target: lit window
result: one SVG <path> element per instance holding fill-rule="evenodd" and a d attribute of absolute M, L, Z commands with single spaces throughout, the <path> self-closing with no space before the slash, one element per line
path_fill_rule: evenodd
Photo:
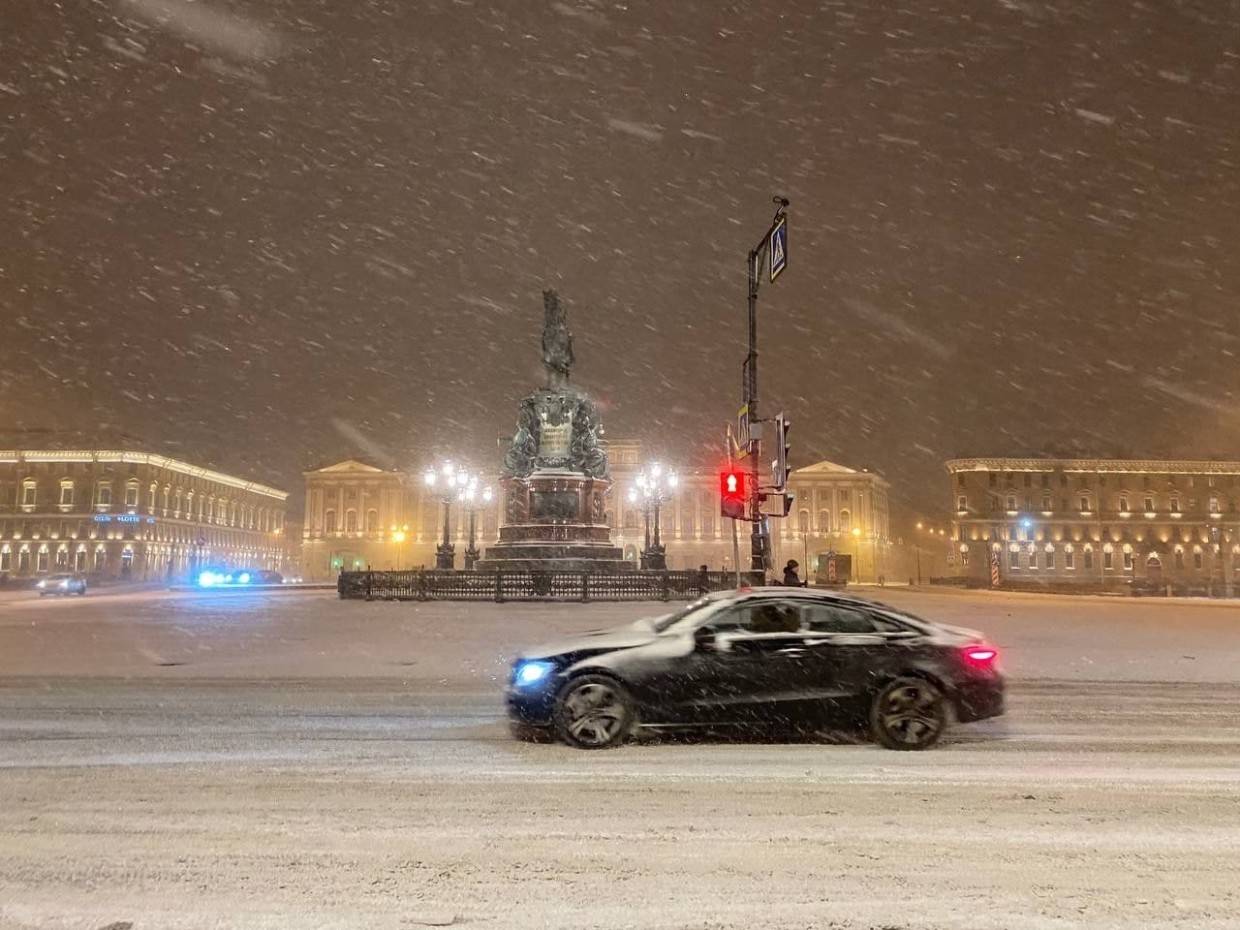
<path fill-rule="evenodd" d="M 1203 555 L 1201 549 L 1195 549 L 1193 561 L 1194 563 L 1194 568 L 1199 570 L 1203 568 Z"/>
<path fill-rule="evenodd" d="M 60 482 L 60 494 L 59 503 L 62 509 L 68 509 L 72 507 L 74 503 L 74 485 L 72 481 L 67 479 Z"/>
<path fill-rule="evenodd" d="M 1174 552 L 1174 566 L 1178 569 L 1183 569 L 1185 566 L 1184 553 L 1182 548 L 1177 547 Z"/>
<path fill-rule="evenodd" d="M 1209 497 L 1209 512 L 1213 514 L 1221 512 L 1219 504 L 1219 498 L 1215 497 Z"/>
<path fill-rule="evenodd" d="M 1013 570 L 1019 570 L 1020 566 L 1020 556 L 1019 549 L 1014 547 L 1009 549 L 1009 568 Z"/>
<path fill-rule="evenodd" d="M 1074 550 L 1070 545 L 1064 549 L 1064 569 L 1071 570 L 1075 568 L 1074 560 L 1075 558 L 1075 554 Z"/>
<path fill-rule="evenodd" d="M 1125 513 L 1129 512 L 1129 501 L 1127 497 L 1121 495 L 1118 499 L 1118 508 L 1121 513 Z"/>
<path fill-rule="evenodd" d="M 1042 509 L 1044 512 L 1048 512 L 1052 510 L 1052 498 L 1048 495 L 1044 495 L 1042 499 Z"/>
<path fill-rule="evenodd" d="M 1052 546 L 1048 545 L 1045 551 L 1045 568 L 1052 571 L 1055 567 L 1055 554 Z"/>
<path fill-rule="evenodd" d="M 111 507 L 112 501 L 112 488 L 110 483 L 106 482 L 102 482 L 98 484 L 96 496 L 97 505 L 99 509 L 107 509 Z"/>
<path fill-rule="evenodd" d="M 967 496 L 963 495 L 959 495 L 957 501 L 957 510 L 962 512 L 967 510 Z"/>
<path fill-rule="evenodd" d="M 6 544 L 0 551 L 0 573 L 6 573 L 11 571 L 12 557 L 10 548 Z"/>
<path fill-rule="evenodd" d="M 44 573 L 48 571 L 49 565 L 49 553 L 45 545 L 38 550 L 36 557 L 36 571 L 40 573 Z"/>
<path fill-rule="evenodd" d="M 1094 555 L 1091 547 L 1086 547 L 1083 552 L 1083 564 L 1085 569 L 1090 571 L 1094 566 Z"/>
<path fill-rule="evenodd" d="M 1178 497 L 1170 497 L 1170 513 L 1180 513 L 1180 501 Z"/>
<path fill-rule="evenodd" d="M 1145 512 L 1149 513 L 1154 512 L 1155 508 L 1154 499 L 1151 497 L 1146 497 L 1144 500 L 1144 506 Z"/>
<path fill-rule="evenodd" d="M 845 509 L 840 511 L 839 518 L 839 531 L 847 533 L 851 531 L 851 516 L 850 511 Z"/>
<path fill-rule="evenodd" d="M 1081 512 L 1090 512 L 1090 499 L 1086 496 L 1081 496 L 1079 499 L 1079 508 Z"/>
<path fill-rule="evenodd" d="M 1105 570 L 1109 570 L 1113 569 L 1113 550 L 1108 546 L 1104 547 L 1103 556 L 1103 567 Z"/>
<path fill-rule="evenodd" d="M 325 512 L 324 531 L 328 534 L 334 534 L 336 531 L 336 512 L 333 510 L 328 510 Z"/>
<path fill-rule="evenodd" d="M 125 494 L 125 506 L 128 508 L 137 508 L 139 500 L 139 488 L 136 480 L 127 483 Z"/>
<path fill-rule="evenodd" d="M 28 511 L 35 509 L 37 501 L 37 485 L 35 479 L 25 479 L 22 485 L 22 508 Z"/>
<path fill-rule="evenodd" d="M 1123 567 L 1125 571 L 1131 571 L 1133 568 L 1133 554 L 1130 547 L 1125 546 L 1123 553 Z"/>
<path fill-rule="evenodd" d="M 1016 496 L 1012 495 L 1009 495 L 1006 500 L 1006 510 L 1013 512 L 1017 510 Z"/>
<path fill-rule="evenodd" d="M 357 512 L 354 510 L 347 510 L 345 517 L 345 533 L 357 533 Z"/>

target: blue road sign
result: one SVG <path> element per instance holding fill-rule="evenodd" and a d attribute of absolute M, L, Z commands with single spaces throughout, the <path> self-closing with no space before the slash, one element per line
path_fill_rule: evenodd
<path fill-rule="evenodd" d="M 768 245 L 769 259 L 769 274 L 772 283 L 787 266 L 787 217 L 782 215 L 771 231 Z"/>

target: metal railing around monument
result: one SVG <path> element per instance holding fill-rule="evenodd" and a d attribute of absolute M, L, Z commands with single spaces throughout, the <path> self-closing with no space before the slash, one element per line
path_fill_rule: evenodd
<path fill-rule="evenodd" d="M 385 600 L 488 600 L 497 602 L 530 600 L 587 602 L 591 601 L 690 600 L 714 591 L 731 590 L 736 587 L 736 575 L 731 572 L 670 571 L 662 572 L 643 571 L 608 573 L 538 571 L 534 572 L 350 571 L 339 574 L 337 589 L 341 599 Z M 763 583 L 762 573 L 742 572 L 742 584 L 755 585 Z"/>

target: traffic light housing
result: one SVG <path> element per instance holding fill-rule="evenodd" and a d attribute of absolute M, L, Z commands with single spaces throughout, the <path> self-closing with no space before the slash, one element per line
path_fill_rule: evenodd
<path fill-rule="evenodd" d="M 746 473 L 737 469 L 724 470 L 720 475 L 721 515 L 726 518 L 739 519 L 745 519 L 747 500 Z"/>
<path fill-rule="evenodd" d="M 773 484 L 776 491 L 783 491 L 786 487 L 791 468 L 790 463 L 790 446 L 788 435 L 792 424 L 781 411 L 775 419 L 775 433 L 774 438 L 776 457 L 771 463 Z"/>

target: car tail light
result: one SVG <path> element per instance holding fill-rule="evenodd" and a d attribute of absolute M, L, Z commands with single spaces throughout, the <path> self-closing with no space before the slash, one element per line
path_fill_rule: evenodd
<path fill-rule="evenodd" d="M 994 647 L 983 644 L 974 644 L 963 648 L 963 656 L 966 663 L 975 668 L 992 668 L 995 664 L 999 653 Z"/>

